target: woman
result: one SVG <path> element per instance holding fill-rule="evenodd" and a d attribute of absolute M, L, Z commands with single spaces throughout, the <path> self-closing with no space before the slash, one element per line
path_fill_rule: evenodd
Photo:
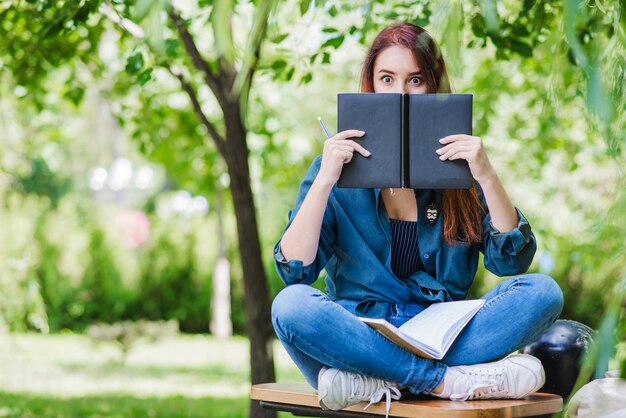
<path fill-rule="evenodd" d="M 540 362 L 527 354 L 508 355 L 534 340 L 556 320 L 562 308 L 562 292 L 551 277 L 525 273 L 536 251 L 536 242 L 527 220 L 511 203 L 486 154 L 480 138 L 466 135 L 451 135 L 440 140 L 442 146 L 437 152 L 442 160 L 466 159 L 475 183 L 471 190 L 339 189 L 334 186 L 344 166 L 356 152 L 367 158 L 371 153 L 358 144 L 362 131 L 346 130 L 325 141 L 323 154 L 312 163 L 300 187 L 295 209 L 289 212 L 289 224 L 274 250 L 278 274 L 288 286 L 277 295 L 272 306 L 272 319 L 277 335 L 309 383 L 318 390 L 321 408 L 338 410 L 365 400 L 378 401 L 385 395 L 399 400 L 399 389 L 455 400 L 501 398 L 522 398 L 538 390 L 544 383 L 544 372 Z M 380 93 L 450 93 L 450 87 L 443 58 L 431 37 L 422 28 L 409 24 L 398 24 L 384 29 L 376 38 L 364 62 L 361 78 L 361 91 Z M 485 268 L 499 276 L 519 275 L 503 281 L 482 297 L 487 301 L 470 322 L 441 361 L 426 360 L 407 352 L 358 320 L 356 316 L 382 317 L 398 327 L 432 303 L 465 299 L 477 269 L 479 251 L 484 253 Z M 324 267 L 327 273 L 325 294 L 309 286 Z"/>

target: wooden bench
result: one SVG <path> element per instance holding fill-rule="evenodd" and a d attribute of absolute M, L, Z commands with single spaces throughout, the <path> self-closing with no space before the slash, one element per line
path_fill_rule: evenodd
<path fill-rule="evenodd" d="M 560 412 L 563 407 L 562 398 L 557 395 L 542 393 L 537 393 L 529 397 L 519 400 L 450 401 L 418 396 L 410 396 L 391 403 L 390 417 L 421 418 L 503 418 L 526 417 L 550 417 L 553 413 Z M 367 403 L 358 404 L 340 411 L 327 411 L 320 409 L 316 391 L 305 383 L 266 383 L 252 386 L 251 399 L 260 401 L 262 406 L 267 409 L 289 412 L 297 416 L 346 418 L 354 418 L 358 417 L 369 418 L 385 416 L 385 404 L 384 400 L 363 410 Z"/>

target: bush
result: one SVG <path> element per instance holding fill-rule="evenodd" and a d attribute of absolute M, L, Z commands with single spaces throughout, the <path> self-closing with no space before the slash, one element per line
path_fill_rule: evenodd
<path fill-rule="evenodd" d="M 175 319 L 179 321 L 181 330 L 185 332 L 207 332 L 209 328 L 210 300 L 210 280 L 199 273 L 196 264 L 195 249 L 197 242 L 197 237 L 192 230 L 181 230 L 180 225 L 174 225 L 166 222 L 154 234 L 150 244 L 143 252 L 141 259 L 141 271 L 136 294 L 133 317 L 154 320 L 164 320 Z"/>

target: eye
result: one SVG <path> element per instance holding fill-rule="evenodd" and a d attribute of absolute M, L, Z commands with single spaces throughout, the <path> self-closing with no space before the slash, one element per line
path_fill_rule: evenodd
<path fill-rule="evenodd" d="M 422 82 L 422 81 L 421 77 L 415 76 L 416 77 L 412 77 L 409 81 L 410 84 L 421 84 Z"/>
<path fill-rule="evenodd" d="M 382 77 L 381 76 L 380 80 L 385 83 L 390 83 L 392 80 L 391 76 L 387 75 L 386 75 Z"/>

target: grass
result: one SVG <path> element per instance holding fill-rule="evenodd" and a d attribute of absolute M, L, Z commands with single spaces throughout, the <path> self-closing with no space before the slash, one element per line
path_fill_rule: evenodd
<path fill-rule="evenodd" d="M 140 343 L 130 351 L 125 361 L 121 362 L 120 349 L 112 343 L 95 345 L 87 337 L 73 334 L 51 335 L 27 334 L 10 334 L 0 337 L 0 417 L 189 417 L 234 418 L 247 416 L 249 388 L 249 366 L 248 341 L 243 338 L 234 338 L 227 341 L 219 341 L 207 336 L 182 336 L 155 343 Z M 274 347 L 278 381 L 303 381 L 302 376 L 278 342 Z"/>

